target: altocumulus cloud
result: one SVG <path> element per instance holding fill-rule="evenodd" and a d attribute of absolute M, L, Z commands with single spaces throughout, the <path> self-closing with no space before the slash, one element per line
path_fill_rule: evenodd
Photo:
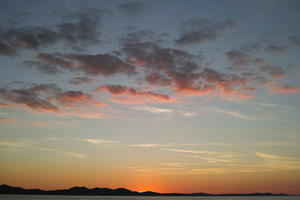
<path fill-rule="evenodd" d="M 0 98 L 4 100 L 12 107 L 19 106 L 25 106 L 35 111 L 42 112 L 57 112 L 57 113 L 61 112 L 63 108 L 67 108 L 76 106 L 81 105 L 91 105 L 102 106 L 106 105 L 94 100 L 92 95 L 84 93 L 80 91 L 73 91 L 71 90 L 65 91 L 60 88 L 54 84 L 41 84 L 39 85 L 34 85 L 18 88 L 4 87 L 0 88 Z"/>
<path fill-rule="evenodd" d="M 213 67 L 207 63 L 214 58 L 206 55 L 204 51 L 198 53 L 186 49 L 186 45 L 200 45 L 204 42 L 213 42 L 225 37 L 238 27 L 238 23 L 231 19 L 222 19 L 214 20 L 206 18 L 188 19 L 183 21 L 178 28 L 178 34 L 159 33 L 153 30 L 133 29 L 129 31 L 120 33 L 115 41 L 109 41 L 113 48 L 102 48 L 101 44 L 105 43 L 104 17 L 112 14 L 109 10 L 91 9 L 87 9 L 72 13 L 66 13 L 60 22 L 50 26 L 0 26 L 0 55 L 15 59 L 21 58 L 21 63 L 28 68 L 53 77 L 61 74 L 73 75 L 66 80 L 74 89 L 63 89 L 55 84 L 47 83 L 17 87 L 13 86 L 0 86 L 0 107 L 6 109 L 20 107 L 40 112 L 49 112 L 64 115 L 75 115 L 84 117 L 97 118 L 106 115 L 100 112 L 83 112 L 77 109 L 86 106 L 105 106 L 106 104 L 96 98 L 102 98 L 106 103 L 129 104 L 147 104 L 178 103 L 183 98 L 208 96 L 234 101 L 243 101 L 253 98 L 257 87 L 263 86 L 272 94 L 295 94 L 300 93 L 300 89 L 298 85 L 278 83 L 279 79 L 288 78 L 287 68 L 283 65 L 270 62 L 265 56 L 276 53 L 277 57 L 283 53 L 299 46 L 299 36 L 293 35 L 287 38 L 287 42 L 266 40 L 253 40 L 240 46 L 223 49 L 221 55 L 229 66 L 223 69 Z M 127 14 L 137 14 L 145 11 L 147 5 L 137 1 L 120 3 L 117 11 Z M 181 110 L 167 109 L 146 105 L 142 107 L 145 111 L 156 113 L 166 113 L 177 112 L 183 116 L 190 117 L 196 113 Z M 252 120 L 253 116 L 246 116 L 240 113 L 222 110 L 222 113 L 236 117 Z M 99 86 L 91 92 L 77 89 L 83 85 L 87 84 L 87 88 Z M 50 50 L 55 45 L 65 45 L 60 52 L 54 49 Z M 34 56 L 27 58 L 22 58 L 25 51 L 31 52 Z M 97 45 L 101 50 L 88 51 L 91 45 Z"/>
<path fill-rule="evenodd" d="M 100 42 L 99 36 L 101 35 L 99 28 L 102 17 L 108 13 L 108 10 L 92 9 L 78 11 L 64 17 L 70 20 L 68 21 L 59 23 L 52 27 L 35 26 L 31 27 L 22 27 L 0 26 L 0 55 L 5 55 L 10 56 L 17 55 L 18 51 L 22 49 L 32 50 L 36 50 L 51 45 L 56 44 L 60 42 L 64 42 L 68 47 L 75 49 L 79 49 Z"/>

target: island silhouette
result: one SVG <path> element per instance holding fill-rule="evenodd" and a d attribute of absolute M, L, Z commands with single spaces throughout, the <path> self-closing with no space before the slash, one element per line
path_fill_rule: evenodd
<path fill-rule="evenodd" d="M 0 185 L 0 194 L 9 194 L 44 195 L 95 195 L 95 196 L 99 195 L 132 196 L 291 196 L 290 194 L 278 193 L 233 193 L 215 194 L 199 192 L 200 193 L 161 193 L 149 191 L 142 192 L 132 191 L 125 188 L 109 189 L 111 188 L 91 188 L 91 189 L 84 187 L 72 187 L 68 189 L 47 190 L 35 189 L 26 189 L 19 187 L 15 187 L 3 184 L 4 185 Z"/>

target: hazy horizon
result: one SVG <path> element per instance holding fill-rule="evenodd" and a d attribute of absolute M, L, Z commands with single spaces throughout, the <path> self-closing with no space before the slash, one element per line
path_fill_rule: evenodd
<path fill-rule="evenodd" d="M 4 184 L 26 188 L 55 189 L 77 186 L 117 188 L 121 187 L 136 191 L 144 191 L 189 193 L 194 192 L 219 193 L 243 193 L 262 192 L 300 194 L 300 61 L 299 57 L 300 43 L 300 0 L 189 0 L 185 1 L 175 0 L 117 0 L 113 1 L 97 0 L 30 0 L 26 1 L 2 0 L 0 4 L 0 167 L 0 182 Z"/>

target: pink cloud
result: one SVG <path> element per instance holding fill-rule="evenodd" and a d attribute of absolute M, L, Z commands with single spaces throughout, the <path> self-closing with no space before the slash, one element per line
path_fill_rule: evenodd
<path fill-rule="evenodd" d="M 295 94 L 300 93 L 300 86 L 284 85 L 278 84 L 280 83 L 273 82 L 269 82 L 268 84 L 267 82 L 267 87 L 268 91 L 272 93 L 283 94 Z"/>
<path fill-rule="evenodd" d="M 156 102 L 161 103 L 174 102 L 174 100 L 172 99 L 167 95 L 159 93 L 148 91 L 136 90 L 138 89 L 130 88 L 125 86 L 117 85 L 102 85 L 93 90 L 96 92 L 100 92 L 104 91 L 107 92 L 113 96 L 122 96 L 122 98 L 112 98 L 108 100 L 121 103 L 128 102 L 139 102 L 138 104 L 149 102 Z"/>

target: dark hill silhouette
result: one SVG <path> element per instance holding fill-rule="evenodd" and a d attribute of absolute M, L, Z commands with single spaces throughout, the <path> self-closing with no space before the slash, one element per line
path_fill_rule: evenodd
<path fill-rule="evenodd" d="M 236 194 L 220 194 L 198 193 L 191 193 L 187 194 L 179 193 L 159 193 L 150 191 L 142 192 L 138 192 L 129 190 L 125 188 L 110 189 L 108 188 L 94 188 L 90 189 L 85 187 L 73 187 L 69 189 L 53 190 L 47 190 L 49 191 L 38 189 L 26 189 L 19 187 L 14 187 L 6 185 L 0 185 L 0 194 L 18 194 L 41 195 L 105 195 L 128 196 L 289 196 L 289 194 L 285 194 L 279 193 L 281 194 L 267 193 L 258 193 Z"/>

